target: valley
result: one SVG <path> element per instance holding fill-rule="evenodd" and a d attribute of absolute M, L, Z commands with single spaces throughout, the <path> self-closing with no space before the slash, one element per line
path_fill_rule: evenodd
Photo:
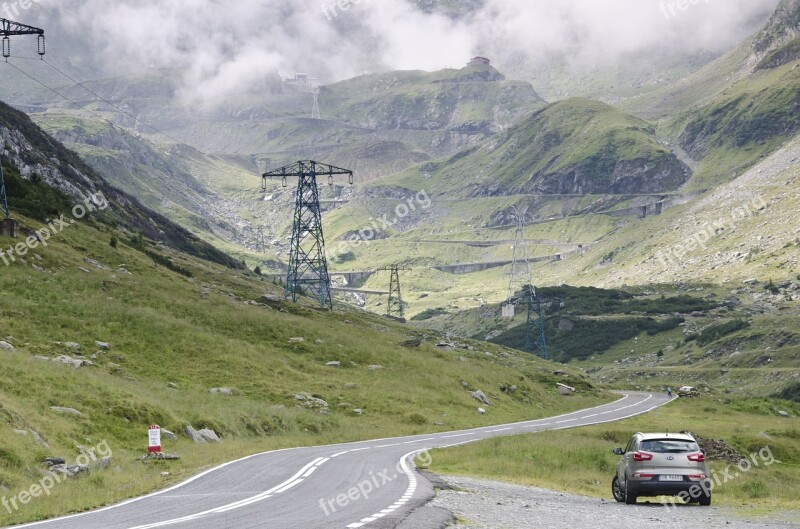
<path fill-rule="evenodd" d="M 800 0 L 775 0 L 768 10 L 751 6 L 717 47 L 673 43 L 658 52 L 640 42 L 601 62 L 584 48 L 599 35 L 583 35 L 546 49 L 505 50 L 477 37 L 463 58 L 432 69 L 398 69 L 370 61 L 403 55 L 403 48 L 367 35 L 376 15 L 371 6 L 357 4 L 314 26 L 311 48 L 332 35 L 352 34 L 375 58 L 328 48 L 332 62 L 270 62 L 286 48 L 241 50 L 245 36 L 224 37 L 192 63 L 178 60 L 193 47 L 189 39 L 135 67 L 121 54 L 109 65 L 103 48 L 81 34 L 62 6 L 35 12 L 55 35 L 42 61 L 15 50 L 0 67 L 0 154 L 10 216 L 19 223 L 19 237 L 0 236 L 0 497 L 50 473 L 47 458 L 74 459 L 102 441 L 115 452 L 107 467 L 94 463 L 27 509 L 0 509 L 0 525 L 26 523 L 103 506 L 165 488 L 239 457 L 306 447 L 314 456 L 329 445 L 405 437 L 421 445 L 435 434 L 434 471 L 552 488 L 591 497 L 608 497 L 609 443 L 624 443 L 627 431 L 664 425 L 726 440 L 743 454 L 766 440 L 780 452 L 781 474 L 760 473 L 723 491 L 724 504 L 754 517 L 769 509 L 796 510 L 798 401 L 800 388 Z M 321 223 L 302 226 L 305 234 L 322 226 L 334 308 L 323 311 L 315 298 L 285 299 L 298 181 L 261 177 L 300 160 L 315 160 L 354 171 L 354 182 L 319 180 Z M 687 384 L 700 394 L 617 424 L 483 440 L 464 447 L 444 447 L 445 434 L 538 420 L 610 403 L 623 391 L 657 396 Z M 434 24 L 442 34 L 504 23 L 505 2 L 423 1 L 394 5 L 399 23 Z M 170 433 L 164 448 L 179 460 L 142 460 L 148 425 L 157 423 Z M 539 304 L 546 349 L 527 346 L 529 282 Z M 386 316 L 398 279 L 405 317 Z M 74 207 L 101 196 L 108 206 L 77 216 Z M 533 458 L 569 461 L 565 466 L 531 468 Z M 550 6 L 556 19 L 569 10 Z"/>

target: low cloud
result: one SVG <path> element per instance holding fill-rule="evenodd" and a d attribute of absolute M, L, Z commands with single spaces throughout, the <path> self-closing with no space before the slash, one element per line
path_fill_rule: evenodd
<path fill-rule="evenodd" d="M 435 7 L 427 13 L 408 0 L 299 0 L 240 0 L 236 2 L 217 0 L 156 0 L 149 2 L 124 0 L 42 0 L 28 14 L 40 6 L 39 17 L 50 33 L 59 33 L 59 42 L 71 42 L 70 55 L 92 52 L 94 65 L 106 75 L 130 73 L 149 68 L 174 68 L 183 73 L 180 94 L 186 102 L 216 104 L 239 94 L 255 94 L 278 73 L 307 72 L 328 83 L 364 73 L 400 69 L 434 69 L 463 66 L 473 54 L 489 55 L 509 76 L 524 78 L 536 67 L 556 61 L 578 67 L 623 60 L 627 53 L 673 54 L 719 53 L 734 46 L 754 31 L 777 5 L 778 0 L 515 0 L 486 0 L 470 13 L 452 18 Z M 664 10 L 670 6 L 684 7 L 665 17 Z"/>

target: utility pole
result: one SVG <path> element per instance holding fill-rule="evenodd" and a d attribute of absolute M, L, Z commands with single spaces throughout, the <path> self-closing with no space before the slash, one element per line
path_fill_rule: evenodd
<path fill-rule="evenodd" d="M 46 49 L 44 30 L 39 28 L 0 18 L 0 34 L 2 37 L 2 55 L 7 61 L 11 54 L 11 46 L 10 37 L 24 35 L 38 35 L 38 55 L 43 59 Z M 8 207 L 7 195 L 2 164 L 2 156 L 0 156 L 0 205 L 3 217 L 0 221 L 0 235 L 16 238 L 18 235 L 18 223 L 10 217 L 10 213 Z"/>
<path fill-rule="evenodd" d="M 400 318 L 404 318 L 404 303 L 402 300 L 399 276 L 399 271 L 410 271 L 413 269 L 396 264 L 387 267 L 379 268 L 378 271 L 390 271 L 390 281 L 389 298 L 387 304 L 387 316 L 393 316 L 395 315 Z"/>
<path fill-rule="evenodd" d="M 299 180 L 295 196 L 295 207 L 288 272 L 285 288 L 285 298 L 296 302 L 299 294 L 305 294 L 317 299 L 322 307 L 332 309 L 331 284 L 327 264 L 317 181 L 317 176 L 328 176 L 328 184 L 332 187 L 335 175 L 348 175 L 349 185 L 353 184 L 353 171 L 313 161 L 299 161 L 294 164 L 263 174 L 263 189 L 267 189 L 267 179 L 273 177 L 281 177 L 283 186 L 287 187 L 287 179 L 294 176 Z"/>

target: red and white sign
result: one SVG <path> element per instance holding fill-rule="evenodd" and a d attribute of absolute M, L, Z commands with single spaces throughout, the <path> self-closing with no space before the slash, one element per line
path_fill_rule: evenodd
<path fill-rule="evenodd" d="M 149 440 L 148 453 L 161 452 L 161 431 L 160 426 L 156 425 L 151 425 L 149 428 Z"/>

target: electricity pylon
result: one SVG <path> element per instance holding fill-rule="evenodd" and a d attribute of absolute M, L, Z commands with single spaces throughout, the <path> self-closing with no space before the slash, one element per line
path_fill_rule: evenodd
<path fill-rule="evenodd" d="M 515 314 L 515 295 L 517 288 L 532 284 L 530 266 L 524 232 L 525 217 L 527 212 L 527 207 L 521 211 L 514 207 L 512 207 L 517 223 L 514 242 L 512 249 L 512 263 L 509 278 L 508 294 L 505 305 L 503 307 L 503 317 L 508 318 L 514 318 Z"/>
<path fill-rule="evenodd" d="M 545 336 L 544 321 L 541 299 L 531 283 L 526 290 L 523 303 L 527 305 L 527 315 L 524 350 L 529 353 L 533 353 L 534 347 L 537 351 L 537 355 L 546 360 L 548 359 L 547 345 Z"/>
<path fill-rule="evenodd" d="M 350 186 L 353 182 L 353 171 L 313 161 L 298 161 L 298 163 L 262 174 L 263 187 L 266 191 L 268 177 L 282 177 L 282 186 L 287 187 L 287 178 L 292 177 L 299 178 L 295 198 L 295 208 L 290 253 L 289 265 L 285 287 L 285 298 L 296 302 L 298 295 L 305 294 L 317 299 L 322 307 L 332 309 L 331 288 L 330 276 L 328 272 L 317 181 L 317 176 L 328 176 L 328 184 L 332 186 L 336 175 L 348 175 Z"/>
<path fill-rule="evenodd" d="M 379 268 L 378 271 L 389 271 L 391 274 L 390 279 L 389 298 L 387 304 L 387 316 L 391 316 L 395 315 L 400 318 L 404 318 L 404 303 L 402 300 L 399 276 L 399 271 L 411 271 L 412 269 L 399 265 L 395 264 L 387 267 Z"/>
<path fill-rule="evenodd" d="M 7 61 L 11 54 L 10 36 L 29 35 L 38 35 L 38 53 L 42 59 L 45 54 L 46 48 L 44 30 L 39 28 L 0 18 L 0 36 L 2 36 L 2 55 Z M 3 226 L 3 231 L 8 231 L 9 234 L 13 234 L 17 231 L 15 226 L 16 222 L 11 219 L 9 210 L 2 166 L 2 162 L 0 159 L 0 204 L 3 216 L 2 220 Z"/>
<path fill-rule="evenodd" d="M 537 349 L 537 356 L 548 359 L 544 325 L 544 320 L 541 302 L 533 283 L 527 247 L 524 230 L 527 208 L 520 210 L 513 208 L 517 223 L 513 248 L 512 265 L 509 275 L 509 284 L 507 302 L 502 308 L 503 317 L 514 319 L 517 305 L 524 305 L 527 310 L 524 350 L 530 353 Z M 514 298 L 520 282 L 520 276 L 522 276 L 522 298 Z"/>
<path fill-rule="evenodd" d="M 313 96 L 312 119 L 319 120 L 321 119 L 321 115 L 319 103 L 319 97 L 320 91 L 318 87 L 315 87 L 312 92 Z"/>

